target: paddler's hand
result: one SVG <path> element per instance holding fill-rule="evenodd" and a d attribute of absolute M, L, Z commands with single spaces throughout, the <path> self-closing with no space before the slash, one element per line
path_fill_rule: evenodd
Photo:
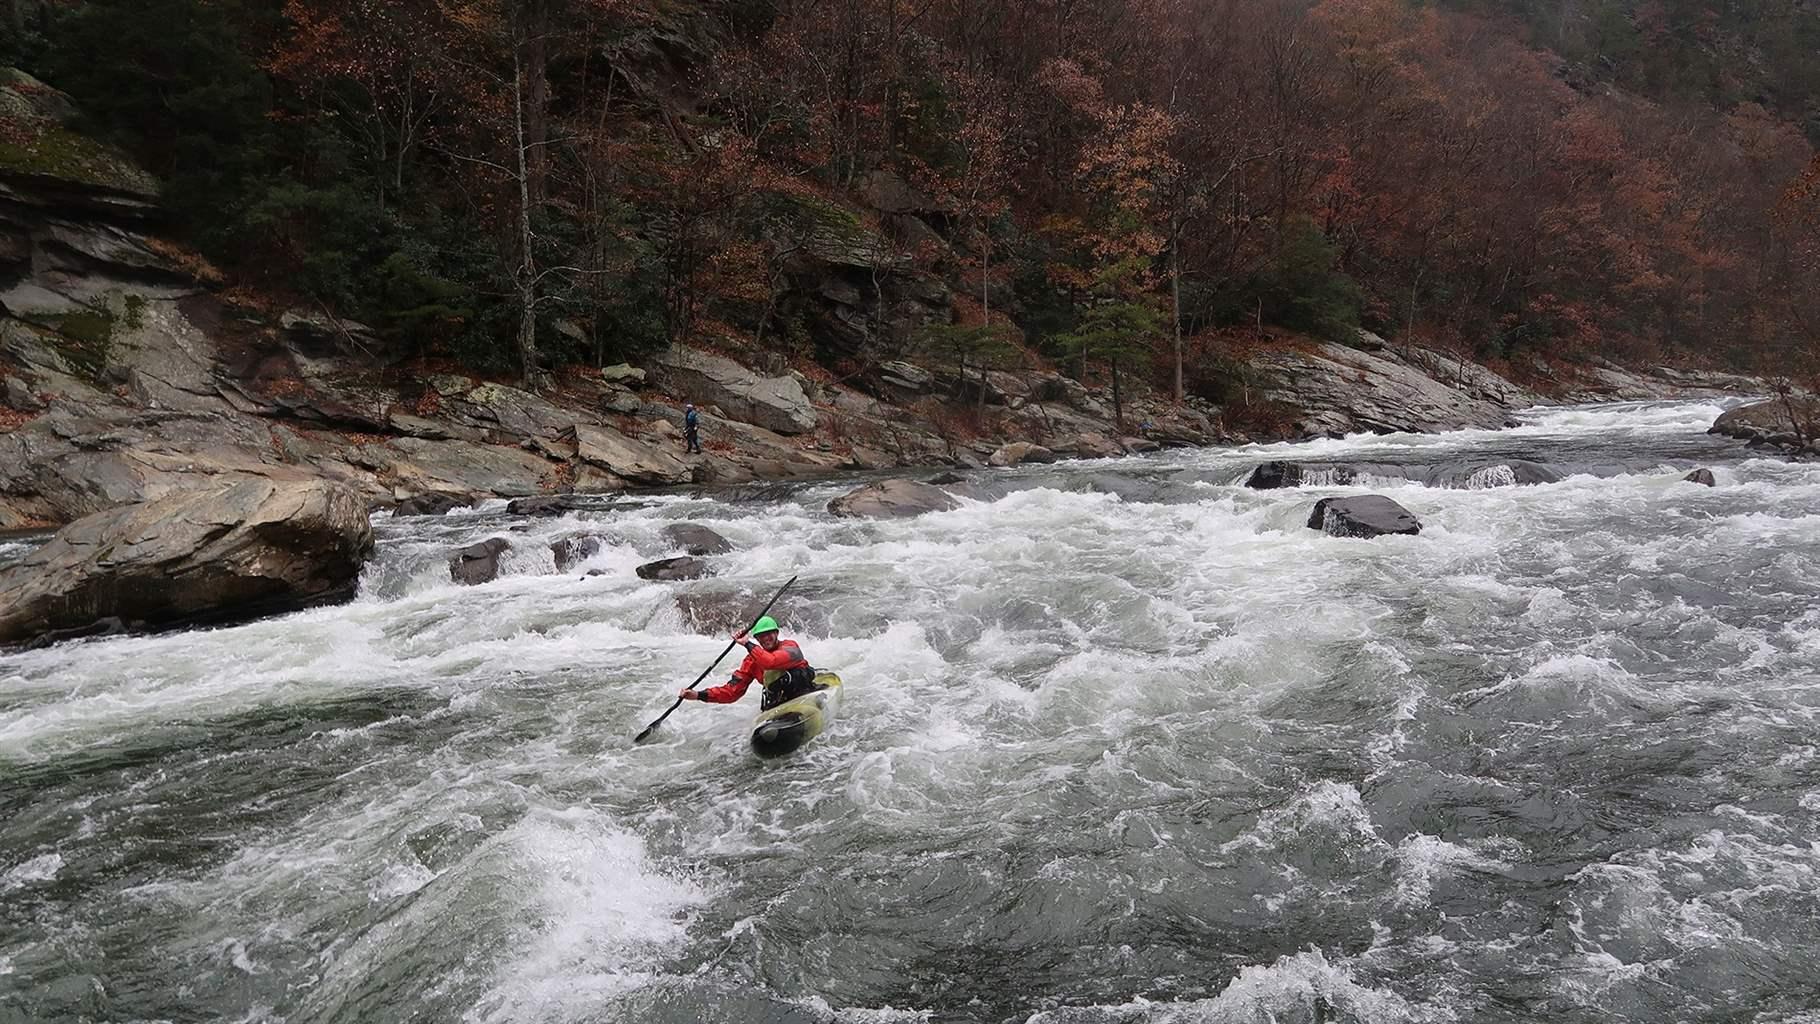
<path fill-rule="evenodd" d="M 733 634 L 733 641 L 745 647 L 749 650 L 753 647 L 753 642 L 747 639 L 747 630 L 743 629 Z"/>
<path fill-rule="evenodd" d="M 694 689 L 683 689 L 680 693 L 680 699 L 685 700 L 700 700 L 700 696 Z"/>

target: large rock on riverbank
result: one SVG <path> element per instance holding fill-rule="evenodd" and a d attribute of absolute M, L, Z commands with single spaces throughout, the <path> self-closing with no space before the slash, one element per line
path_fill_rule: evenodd
<path fill-rule="evenodd" d="M 1738 438 L 1742 440 L 1767 442 L 1792 451 L 1815 448 L 1820 439 L 1820 396 L 1792 396 L 1786 399 L 1777 398 L 1732 409 L 1719 416 L 1709 432 Z"/>
<path fill-rule="evenodd" d="M 684 346 L 674 346 L 662 352 L 655 359 L 654 374 L 662 385 L 699 406 L 717 405 L 732 419 L 756 425 L 780 434 L 793 435 L 813 431 L 818 423 L 816 412 L 798 381 L 792 377 L 763 377 L 731 360 Z"/>
<path fill-rule="evenodd" d="M 179 493 L 162 499 L 101 512 L 70 524 L 18 565 L 0 574 L 0 644 L 20 643 L 93 629 L 111 621 L 129 628 L 165 628 L 207 622 L 239 621 L 351 598 L 374 542 L 364 502 L 348 488 L 321 481 L 291 484 L 248 480 L 223 487 Z"/>

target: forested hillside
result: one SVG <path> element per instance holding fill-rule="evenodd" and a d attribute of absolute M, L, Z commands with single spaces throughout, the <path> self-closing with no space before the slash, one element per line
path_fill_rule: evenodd
<path fill-rule="evenodd" d="M 1518 363 L 1545 358 L 1689 359 L 1790 369 L 1820 338 L 1820 163 L 1820 8 L 1794 0 L 1745 5 L 1669 0 L 716 0 L 15 0 L 3 59 L 74 95 L 90 133 L 120 144 L 162 179 L 172 230 L 221 269 L 225 294 L 249 304 L 307 304 L 372 323 L 398 355 L 445 358 L 534 376 L 573 361 L 609 361 L 681 339 L 809 356 L 838 373 L 909 352 L 978 363 L 1035 358 L 1123 363 L 1165 386 L 1222 397 L 1227 353 L 1270 328 L 1345 338 L 1353 326 Z M 0 112 L 0 161 L 17 168 L 54 157 L 53 142 Z"/>

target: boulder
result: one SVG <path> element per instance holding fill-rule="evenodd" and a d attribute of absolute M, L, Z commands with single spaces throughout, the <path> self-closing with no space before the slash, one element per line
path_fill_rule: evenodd
<path fill-rule="evenodd" d="M 1421 524 L 1416 517 L 1390 498 L 1378 495 L 1362 495 L 1350 497 L 1326 498 L 1316 503 L 1307 524 L 1309 528 L 1323 531 L 1333 536 L 1368 538 L 1390 534 L 1401 535 L 1415 535 L 1421 532 Z"/>
<path fill-rule="evenodd" d="M 654 371 L 662 384 L 672 393 L 689 398 L 699 406 L 719 406 L 730 419 L 753 424 L 788 436 L 813 431 L 819 422 L 815 411 L 798 381 L 789 376 L 763 377 L 729 359 L 687 347 L 673 346 L 656 356 Z"/>
<path fill-rule="evenodd" d="M 614 430 L 576 424 L 572 431 L 576 444 L 576 457 L 626 480 L 641 484 L 663 486 L 692 482 L 694 470 L 679 458 L 652 445 L 633 440 Z"/>
<path fill-rule="evenodd" d="M 624 387 L 642 386 L 646 380 L 646 371 L 623 363 L 600 368 L 600 376 L 603 382 Z"/>
<path fill-rule="evenodd" d="M 1700 468 L 1689 473 L 1682 479 L 1686 482 L 1690 482 L 1710 487 L 1716 487 L 1716 477 L 1710 469 Z"/>
<path fill-rule="evenodd" d="M 959 501 L 937 487 L 904 479 L 893 479 L 865 485 L 831 501 L 827 507 L 831 514 L 842 517 L 907 518 L 931 512 L 952 510 L 959 507 Z"/>
<path fill-rule="evenodd" d="M 878 376 L 881 383 L 897 391 L 912 395 L 926 394 L 934 388 L 936 381 L 934 375 L 928 371 L 911 363 L 900 361 L 889 361 L 881 364 L 878 368 Z"/>
<path fill-rule="evenodd" d="M 1047 448 L 1028 442 L 1012 442 L 1001 447 L 988 458 L 989 465 L 997 467 L 1007 467 L 1030 463 L 1046 464 L 1056 462 L 1056 455 Z"/>
<path fill-rule="evenodd" d="M 635 571 L 641 579 L 660 581 L 680 581 L 694 579 L 712 575 L 712 568 L 705 560 L 695 557 L 685 556 L 661 560 L 638 566 Z"/>
<path fill-rule="evenodd" d="M 393 511 L 394 517 L 411 516 L 441 516 L 454 509 L 468 504 L 467 499 L 447 494 L 433 493 L 411 497 L 399 502 Z"/>
<path fill-rule="evenodd" d="M 1774 444 L 1778 434 L 1805 434 L 1809 436 L 1820 434 L 1820 396 L 1792 396 L 1785 400 L 1780 397 L 1731 409 L 1719 416 L 1709 432 L 1750 440 L 1764 437 Z"/>
<path fill-rule="evenodd" d="M 610 387 L 601 395 L 600 406 L 603 411 L 619 415 L 634 415 L 643 407 L 643 401 L 633 392 L 627 389 L 618 387 Z"/>
<path fill-rule="evenodd" d="M 497 578 L 499 571 L 499 560 L 512 546 L 506 538 L 494 537 L 459 550 L 451 556 L 448 562 L 451 580 L 466 585 L 476 585 L 489 582 Z"/>
<path fill-rule="evenodd" d="M 5 378 L 5 384 L 3 398 L 6 405 L 20 412 L 33 413 L 43 411 L 46 404 L 34 394 L 31 389 L 21 378 L 14 376 Z"/>
<path fill-rule="evenodd" d="M 702 556 L 728 553 L 733 550 L 732 544 L 712 529 L 692 523 L 676 523 L 665 526 L 662 532 L 665 538 L 690 555 Z"/>
<path fill-rule="evenodd" d="M 1126 451 L 1135 454 L 1155 452 L 1161 450 L 1161 445 L 1157 442 L 1141 437 L 1122 437 L 1120 442 Z"/>
<path fill-rule="evenodd" d="M 207 622 L 239 621 L 352 598 L 361 570 L 374 544 L 364 502 L 349 488 L 323 481 L 278 482 L 250 479 L 223 486 L 178 492 L 159 499 L 100 512 L 74 522 L 0 576 L 0 643 L 19 643 L 56 631 L 83 630 L 111 617 L 136 627 L 165 628 Z"/>
<path fill-rule="evenodd" d="M 1245 487 L 1252 489 L 1276 489 L 1298 487 L 1302 484 L 1303 472 L 1300 464 L 1276 460 L 1259 465 L 1246 480 Z"/>
<path fill-rule="evenodd" d="M 569 572 L 578 565 L 599 553 L 603 546 L 603 541 L 599 536 L 582 534 L 564 538 L 552 543 L 550 547 L 557 570 L 563 573 Z"/>
<path fill-rule="evenodd" d="M 1110 458 L 1122 456 L 1125 452 L 1118 443 L 1102 434 L 1088 432 L 1078 435 L 1073 442 L 1076 455 L 1081 458 Z"/>

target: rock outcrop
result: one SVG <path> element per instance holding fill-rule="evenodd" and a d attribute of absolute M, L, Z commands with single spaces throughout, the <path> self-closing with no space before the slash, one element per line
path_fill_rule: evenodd
<path fill-rule="evenodd" d="M 727 358 L 683 346 L 674 346 L 657 356 L 653 370 L 658 382 L 681 398 L 687 398 L 699 406 L 718 406 L 732 419 L 758 426 L 786 436 L 814 431 L 818 421 L 814 408 L 796 379 L 789 376 L 764 377 Z"/>
<path fill-rule="evenodd" d="M 1793 453 L 1808 450 L 1820 450 L 1820 396 L 1797 395 L 1786 398 L 1776 398 L 1731 409 L 1719 416 L 1709 432 L 1777 447 Z"/>
<path fill-rule="evenodd" d="M 20 643 L 50 634 L 85 630 L 107 620 L 150 630 L 198 623 L 238 621 L 351 598 L 374 541 L 363 500 L 348 488 L 322 481 L 281 484 L 265 480 L 247 480 L 220 487 L 180 492 L 158 500 L 111 509 L 73 522 L 18 564 L 0 574 L 0 643 Z"/>
<path fill-rule="evenodd" d="M 1535 404 L 1538 396 L 1476 364 L 1420 348 L 1386 349 L 1375 354 L 1326 341 L 1303 348 L 1287 347 L 1262 353 L 1252 360 L 1250 371 L 1256 379 L 1252 387 L 1263 399 L 1293 410 L 1296 425 L 1306 435 L 1317 436 L 1365 432 L 1430 432 L 1466 428 L 1499 429 L 1507 424 L 1510 408 Z"/>
<path fill-rule="evenodd" d="M 892 479 L 863 486 L 831 501 L 827 508 L 832 515 L 844 517 L 887 518 L 908 518 L 931 512 L 948 511 L 959 507 L 959 502 L 938 487 L 903 479 Z"/>
<path fill-rule="evenodd" d="M 1307 526 L 1337 537 L 1368 538 L 1386 535 L 1418 535 L 1423 527 L 1414 515 L 1390 498 L 1378 495 L 1357 496 L 1321 499 L 1313 508 Z"/>

